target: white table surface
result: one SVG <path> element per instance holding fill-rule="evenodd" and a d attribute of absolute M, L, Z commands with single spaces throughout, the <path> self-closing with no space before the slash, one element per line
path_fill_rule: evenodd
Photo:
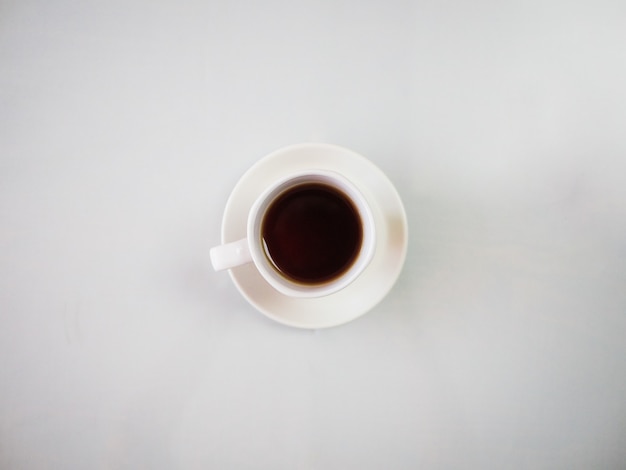
<path fill-rule="evenodd" d="M 0 4 L 0 469 L 618 469 L 626 462 L 626 3 L 619 1 L 319 1 L 289 2 L 4 0 Z M 304 141 L 330 142 L 356 150 L 378 165 L 396 185 L 408 211 L 410 236 L 407 264 L 393 291 L 372 312 L 342 327 L 305 332 L 276 324 L 247 305 L 226 274 L 211 272 L 207 249 L 219 242 L 221 217 L 228 194 L 244 171 L 262 156 L 282 146 Z"/>

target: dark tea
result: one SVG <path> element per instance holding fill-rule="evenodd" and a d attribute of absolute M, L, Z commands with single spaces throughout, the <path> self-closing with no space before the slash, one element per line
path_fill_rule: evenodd
<path fill-rule="evenodd" d="M 277 270 L 286 278 L 302 284 L 312 285 L 326 283 L 339 277 L 349 269 L 358 256 L 363 238 L 363 230 L 359 213 L 349 198 L 341 191 L 327 184 L 314 182 L 301 184 L 288 189 L 277 197 L 268 207 L 261 226 L 261 235 L 266 255 Z"/>

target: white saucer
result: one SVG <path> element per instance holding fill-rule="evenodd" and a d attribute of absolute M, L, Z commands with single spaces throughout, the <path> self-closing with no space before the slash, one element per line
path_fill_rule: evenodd
<path fill-rule="evenodd" d="M 370 204 L 375 222 L 377 242 L 374 258 L 362 274 L 355 281 L 339 292 L 324 297 L 309 299 L 290 298 L 279 293 L 264 280 L 252 263 L 230 269 L 230 275 L 242 295 L 257 309 L 275 321 L 294 327 L 315 329 L 336 326 L 353 320 L 367 312 L 383 299 L 393 286 L 401 271 L 406 256 L 408 237 L 406 214 L 399 196 L 393 185 L 380 169 L 359 154 L 344 148 L 327 144 L 299 144 L 278 150 L 260 160 L 244 174 L 235 187 L 227 202 L 222 224 L 222 242 L 226 243 L 245 238 L 248 211 L 259 194 L 273 182 L 291 173 L 308 169 L 330 170 L 343 174 L 358 187 Z"/>

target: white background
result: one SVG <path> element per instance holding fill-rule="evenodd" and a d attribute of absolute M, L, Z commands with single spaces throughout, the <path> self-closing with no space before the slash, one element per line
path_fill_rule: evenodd
<path fill-rule="evenodd" d="M 294 2 L 1 0 L 0 5 L 0 469 L 618 469 L 626 462 L 626 3 L 622 1 L 316 1 Z M 208 248 L 219 242 L 221 216 L 229 193 L 243 172 L 261 157 L 282 146 L 305 141 L 326 141 L 356 150 L 378 165 L 396 185 L 409 213 L 410 242 L 406 266 L 392 293 L 370 313 L 343 327 L 305 332 L 276 324 L 247 305 L 225 273 L 213 273 L 208 264 Z"/>

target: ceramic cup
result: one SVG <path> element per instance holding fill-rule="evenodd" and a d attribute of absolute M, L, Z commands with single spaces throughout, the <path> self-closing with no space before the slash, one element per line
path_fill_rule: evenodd
<path fill-rule="evenodd" d="M 376 244 L 375 224 L 370 206 L 357 187 L 344 176 L 333 171 L 312 169 L 291 174 L 273 183 L 258 196 L 252 205 L 247 216 L 246 238 L 212 248 L 210 254 L 212 265 L 218 271 L 232 268 L 252 262 L 261 275 L 274 289 L 287 296 L 299 298 L 322 297 L 339 291 L 358 278 L 373 258 Z"/>

